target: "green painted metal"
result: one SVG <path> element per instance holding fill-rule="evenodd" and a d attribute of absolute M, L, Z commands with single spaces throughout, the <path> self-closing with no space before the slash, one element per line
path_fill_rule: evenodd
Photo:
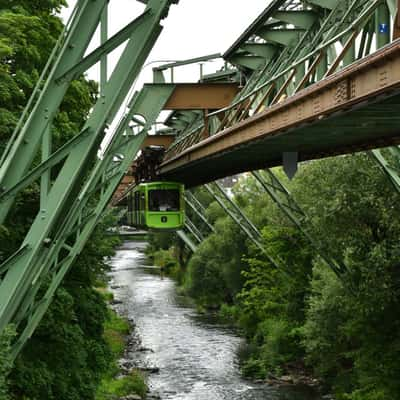
<path fill-rule="evenodd" d="M 63 160 L 73 151 L 75 147 L 79 145 L 82 141 L 88 134 L 87 130 L 84 130 L 78 134 L 52 154 L 45 160 L 20 179 L 17 183 L 1 193 L 0 194 L 0 202 L 4 201 L 17 195 L 20 191 L 24 189 L 44 175 L 49 174 L 51 168 L 58 164 Z M 45 144 L 46 148 L 47 148 L 48 144 Z"/>
<path fill-rule="evenodd" d="M 287 46 L 294 45 L 292 44 L 298 42 L 305 31 L 302 29 L 288 29 L 274 30 L 266 28 L 258 30 L 257 34 L 262 38 L 268 41 Z"/>
<path fill-rule="evenodd" d="M 207 227 L 208 231 L 203 231 L 200 227 L 195 225 L 193 221 L 186 214 L 185 219 L 185 224 L 184 229 L 179 230 L 176 232 L 178 236 L 187 246 L 194 253 L 197 249 L 196 241 L 199 244 L 208 236 L 209 232 L 214 232 L 214 228 L 209 222 L 206 217 L 204 207 L 193 193 L 189 191 L 186 191 L 184 196 L 186 205 L 190 207 L 201 220 L 204 224 Z"/>
<path fill-rule="evenodd" d="M 140 26 L 150 12 L 150 10 L 146 10 L 144 13 L 112 37 L 106 41 L 99 47 L 71 68 L 63 71 L 57 76 L 56 81 L 58 83 L 69 81 L 74 79 L 86 71 L 100 60 L 104 59 L 105 55 L 109 54 L 119 46 L 131 37 Z M 103 25 L 102 34 L 103 38 L 107 25 L 105 22 L 105 17 L 102 16 Z"/>
<path fill-rule="evenodd" d="M 100 96 L 104 96 L 104 91 L 108 78 L 108 57 L 107 53 L 103 53 L 103 54 L 100 60 L 101 61 L 100 66 Z M 105 47 L 104 46 L 108 39 L 108 7 L 105 7 L 101 17 L 101 22 L 100 41 L 101 47 Z"/>
<path fill-rule="evenodd" d="M 200 68 L 199 69 L 200 73 L 199 77 L 200 81 L 203 77 L 203 63 L 206 62 L 221 58 L 221 53 L 214 53 L 212 54 L 198 57 L 185 60 L 169 62 L 153 68 L 153 83 L 165 83 L 166 79 L 164 75 L 164 71 L 170 70 L 170 82 L 173 83 L 174 81 L 174 72 L 175 68 L 192 64 L 199 64 Z"/>
<path fill-rule="evenodd" d="M 187 246 L 192 252 L 195 252 L 197 250 L 197 246 L 192 240 L 187 233 L 183 230 L 179 230 L 176 232 L 178 236 Z"/>
<path fill-rule="evenodd" d="M 231 62 L 251 70 L 259 70 L 265 65 L 266 59 L 263 57 L 254 56 L 242 55 L 236 55 L 231 58 Z"/>
<path fill-rule="evenodd" d="M 309 3 L 315 4 L 316 5 L 327 9 L 332 10 L 337 6 L 340 1 L 341 0 L 309 0 Z"/>
<path fill-rule="evenodd" d="M 32 285 L 28 298 L 20 308 L 17 322 L 28 320 L 27 325 L 13 348 L 13 355 L 17 355 L 23 345 L 33 332 L 46 310 L 57 287 L 77 256 L 81 251 L 88 238 L 103 214 L 115 190 L 147 136 L 147 132 L 151 127 L 170 95 L 170 91 L 159 92 L 159 96 L 153 97 L 148 95 L 148 91 L 144 89 L 140 94 L 135 94 L 128 107 L 128 112 L 120 122 L 112 141 L 104 153 L 103 158 L 98 160 L 80 194 L 76 197 L 67 214 L 63 225 L 59 230 L 46 256 L 36 267 L 36 276 L 32 281 Z M 41 279 L 50 273 L 53 275 L 53 280 L 43 299 L 34 303 L 33 299 L 41 285 Z M 141 132 L 135 135 L 130 131 L 129 126 L 132 117 L 137 114 L 145 116 L 146 122 Z M 68 240 L 74 232 L 76 236 L 73 244 L 65 246 Z M 68 254 L 61 256 L 61 251 L 68 249 Z M 93 200 L 95 200 L 95 206 L 93 209 Z M 119 161 L 115 161 L 117 154 Z"/>
<path fill-rule="evenodd" d="M 370 53 L 374 47 L 373 42 L 376 38 L 376 20 L 382 6 L 388 12 L 380 0 L 349 0 L 332 2 L 322 11 L 323 3 L 314 2 L 315 7 L 308 2 L 290 1 L 273 1 L 268 8 L 231 48 L 223 57 L 238 68 L 242 77 L 239 81 L 243 88 L 229 107 L 208 114 L 208 135 L 215 135 L 270 107 Z M 314 126 L 301 127 L 289 137 L 279 135 L 261 140 L 252 146 L 237 147 L 237 151 L 227 152 L 215 158 L 212 163 L 202 159 L 196 166 L 181 166 L 175 171 L 168 170 L 164 178 L 184 180 L 199 175 L 193 174 L 192 167 L 198 169 L 199 173 L 213 179 L 217 179 L 225 175 L 244 171 L 236 165 L 247 163 L 248 169 L 257 169 L 267 162 L 280 163 L 282 155 L 275 150 L 294 151 L 299 147 L 307 146 L 307 151 L 312 153 L 314 144 L 320 143 L 318 133 L 335 125 L 337 129 L 325 145 L 332 147 L 358 135 L 365 137 L 373 134 L 367 129 L 374 121 L 384 121 L 378 116 L 386 109 L 391 110 L 390 118 L 386 119 L 386 124 L 382 129 L 389 131 L 394 121 L 389 99 L 385 104 L 367 106 L 366 112 L 371 124 L 355 126 L 354 120 L 360 118 L 361 111 L 354 112 L 354 116 L 342 115 L 330 120 L 323 119 Z M 172 158 L 192 146 L 204 140 L 203 121 L 199 119 L 193 126 L 179 125 L 179 114 L 171 127 L 175 131 L 176 139 L 167 151 L 166 159 Z M 297 11 L 301 18 L 306 11 L 316 16 L 315 22 L 307 29 L 295 29 L 287 22 L 277 19 L 276 15 L 280 13 L 293 17 Z M 249 51 L 252 46 L 273 46 L 278 50 L 269 62 L 266 58 L 263 65 L 257 59 L 258 55 Z M 273 30 L 273 34 L 284 37 L 279 43 L 290 43 L 287 45 L 277 45 L 275 40 L 262 41 L 262 33 Z M 195 182 L 186 181 L 187 185 L 203 183 L 205 179 L 199 179 Z M 298 35 L 298 39 L 292 42 L 288 37 Z M 317 139 L 314 143 L 311 136 L 315 134 Z"/>
<path fill-rule="evenodd" d="M 214 182 L 210 184 L 203 185 L 222 208 L 231 218 L 256 247 L 263 252 L 271 263 L 273 265 L 278 268 L 282 263 L 278 260 L 276 260 L 268 254 L 262 243 L 262 237 L 260 232 L 258 229 L 229 196 L 218 182 Z"/>
<path fill-rule="evenodd" d="M 188 218 L 187 219 L 185 222 L 185 226 L 199 244 L 204 240 L 204 237 L 201 231 L 197 227 L 191 220 L 192 219 Z"/>
<path fill-rule="evenodd" d="M 400 148 L 394 146 L 386 149 L 377 149 L 373 150 L 369 153 L 374 160 L 378 163 L 382 170 L 390 180 L 396 190 L 400 193 Z M 388 2 L 379 6 L 376 18 L 375 24 L 376 44 L 378 48 L 384 46 L 391 41 L 390 40 L 391 25 L 390 14 L 395 15 L 397 11 L 397 2 L 393 1 Z M 382 30 L 382 23 L 388 27 L 388 31 Z"/>
<path fill-rule="evenodd" d="M 264 58 L 266 60 L 270 60 L 274 57 L 278 50 L 277 46 L 273 45 L 269 43 L 268 44 L 264 43 L 246 43 L 240 48 L 243 50 L 256 56 Z"/>
<path fill-rule="evenodd" d="M 398 0 L 386 0 L 386 3 L 389 9 L 391 15 L 394 16 L 395 16 L 397 12 L 397 8 Z"/>
<path fill-rule="evenodd" d="M 203 206 L 193 193 L 189 191 L 185 191 L 185 199 L 186 203 L 196 214 L 203 222 L 211 232 L 215 232 L 215 230 L 213 226 L 208 220 L 205 215 L 205 210 Z"/>
<path fill-rule="evenodd" d="M 161 30 L 160 22 L 166 15 L 171 1 L 154 1 L 149 1 L 144 15 L 129 39 L 117 65 L 104 87 L 103 94 L 96 103 L 77 141 L 63 153 L 65 160 L 47 195 L 46 209 L 41 209 L 19 250 L 0 267 L 3 274 L 0 286 L 0 332 L 10 323 L 21 324 L 22 329 L 13 348 L 14 358 L 34 330 L 47 308 L 56 289 L 101 217 L 114 192 L 163 107 L 171 94 L 171 88 L 160 89 L 157 96 L 149 98 L 147 88 L 133 97 L 124 116 L 120 121 L 111 140 L 101 158 L 97 158 L 98 147 L 105 134 L 106 125 L 113 120 Z M 66 83 L 55 83 L 58 72 L 76 64 L 82 59 L 86 42 L 90 41 L 89 33 L 93 33 L 104 10 L 104 2 L 98 0 L 80 2 L 65 43 L 66 50 L 60 54 L 61 62 L 56 63 L 39 99 L 31 107 L 35 111 L 30 118 L 23 122 L 17 135 L 17 142 L 21 143 L 33 134 L 28 128 L 37 127 L 33 132 L 39 137 L 34 141 L 40 143 L 44 130 L 49 124 L 66 89 L 61 91 Z M 27 168 L 34 154 L 26 158 L 26 146 L 17 146 L 10 149 L 0 170 L 3 184 L 9 182 L 9 187 L 16 186 L 25 173 L 20 167 L 18 176 L 9 168 L 18 160 L 24 159 L 23 166 Z M 142 115 L 146 119 L 139 134 L 134 134 L 128 126 L 135 115 Z M 37 295 L 45 277 L 50 277 L 51 282 L 44 296 L 38 300 Z M 50 98 L 56 103 L 47 111 L 50 117 L 43 122 L 43 115 L 40 111 L 46 103 L 50 106 Z M 3 205 L 9 208 L 13 196 L 9 196 L 2 204 L 3 219 L 6 214 Z M 52 154 L 41 166 L 41 173 L 48 172 L 44 165 L 51 166 Z M 69 48 L 71 37 L 78 42 L 73 51 Z M 29 143 L 30 151 L 35 151 L 38 143 Z"/>
<path fill-rule="evenodd" d="M 382 47 L 390 42 L 391 36 L 391 32 L 392 28 L 390 12 L 388 7 L 386 3 L 381 3 L 378 8 L 376 15 L 376 29 L 375 27 L 376 35 L 376 44 L 378 48 Z"/>
<path fill-rule="evenodd" d="M 385 174 L 386 174 L 392 183 L 394 188 L 400 193 L 400 147 L 391 147 L 385 150 L 377 149 L 370 151 L 371 155 L 380 166 Z"/>
<path fill-rule="evenodd" d="M 51 169 L 49 168 L 41 175 L 40 190 L 41 188 L 40 197 L 40 209 L 44 209 L 47 201 L 47 197 L 50 189 L 51 181 Z M 51 128 L 48 126 L 43 136 L 42 143 L 41 156 L 42 162 L 46 162 L 47 159 L 51 156 L 52 148 L 52 141 Z M 1 192 L 0 195 L 1 198 Z"/>
<path fill-rule="evenodd" d="M 289 24 L 293 24 L 295 27 L 303 29 L 310 29 L 313 25 L 318 17 L 316 12 L 308 10 L 287 10 L 283 11 L 278 11 L 272 14 L 272 17 L 276 19 Z"/>
<path fill-rule="evenodd" d="M 53 118 L 69 86 L 68 80 L 61 84 L 55 82 L 56 78 L 63 69 L 75 65 L 83 56 L 98 24 L 99 20 L 107 1 L 103 0 L 91 1 L 87 0 L 78 3 L 74 12 L 75 18 L 71 23 L 69 30 L 62 39 L 62 47 L 59 53 L 53 54 L 55 61 L 47 79 L 42 88 L 37 100 L 29 112 L 23 115 L 23 124 L 18 124 L 14 140 L 6 157 L 2 162 L 0 169 L 0 187 L 3 192 L 15 184 L 26 172 L 32 162 L 40 144 L 43 135 Z M 13 202 L 13 198 L 1 203 L 0 212 L 0 223 L 3 223 Z"/>

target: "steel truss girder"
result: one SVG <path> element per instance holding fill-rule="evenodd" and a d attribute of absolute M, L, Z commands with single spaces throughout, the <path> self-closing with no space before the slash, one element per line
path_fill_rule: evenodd
<path fill-rule="evenodd" d="M 190 207 L 203 222 L 211 232 L 215 232 L 215 230 L 208 220 L 205 215 L 205 210 L 203 206 L 197 198 L 192 192 L 186 190 L 185 195 L 185 200 L 186 204 Z"/>
<path fill-rule="evenodd" d="M 109 54 L 125 41 L 128 40 L 146 17 L 150 10 L 146 10 L 146 11 L 107 41 L 71 68 L 65 71 L 61 72 L 60 76 L 56 77 L 56 83 L 68 82 L 78 77 L 99 61 L 103 56 Z"/>
<path fill-rule="evenodd" d="M 19 321 L 28 318 L 28 322 L 18 339 L 13 348 L 13 356 L 17 355 L 40 321 L 49 305 L 56 289 L 80 252 L 101 217 L 115 190 L 147 136 L 147 132 L 155 121 L 159 113 L 170 95 L 170 91 L 160 92 L 158 97 L 150 97 L 144 89 L 140 94 L 135 94 L 130 104 L 128 112 L 120 122 L 112 141 L 105 152 L 102 159 L 98 160 L 80 194 L 75 200 L 66 219 L 46 257 L 38 266 L 39 270 L 36 277 L 32 283 L 32 288 L 19 313 Z M 146 123 L 141 132 L 135 136 L 130 133 L 129 122 L 136 113 L 146 117 Z M 53 279 L 43 299 L 38 301 L 36 307 L 33 301 L 35 296 L 42 283 L 42 277 L 48 276 L 49 272 L 53 274 Z M 72 234 L 75 234 L 74 243 L 70 246 L 65 244 Z M 61 261 L 60 254 L 63 249 L 68 250 L 68 254 L 63 256 Z M 107 179 L 103 177 L 112 170 L 111 176 Z M 120 144 L 122 140 L 126 144 L 122 150 Z M 119 162 L 115 161 L 115 154 L 119 154 Z M 130 138 L 129 143 L 126 137 Z"/>
<path fill-rule="evenodd" d="M 317 7 L 315 23 L 308 19 L 308 27 L 297 42 L 291 42 L 279 50 L 273 59 L 267 60 L 264 67 L 250 74 L 245 86 L 231 105 L 207 116 L 209 127 L 201 128 L 189 132 L 186 128 L 178 132 L 177 140 L 170 148 L 166 156 L 165 167 L 161 168 L 162 173 L 168 173 L 168 160 L 171 160 L 170 168 L 175 168 L 172 159 L 186 149 L 191 148 L 205 139 L 204 131 L 211 136 L 231 127 L 237 126 L 249 117 L 295 94 L 305 87 L 322 79 L 366 54 L 371 50 L 372 40 L 376 40 L 378 45 L 389 36 L 390 26 L 394 8 L 392 2 L 388 2 L 392 15 L 383 1 L 375 0 L 355 0 L 337 1 L 330 1 L 327 12 L 321 13 Z M 224 56 L 229 61 L 234 57 L 250 58 L 242 50 L 257 45 L 258 32 L 268 26 L 267 19 L 261 24 L 261 19 L 268 15 L 275 24 L 274 15 L 280 15 L 284 20 L 288 14 L 295 18 L 296 10 L 300 19 L 305 10 L 310 10 L 306 3 L 294 0 L 285 2 L 276 0 L 269 7 L 268 12 L 258 19 Z M 274 26 L 275 34 L 282 28 L 282 35 L 286 34 L 287 28 L 285 24 Z M 382 25 L 388 27 L 386 33 L 378 31 Z M 274 44 L 272 42 L 265 42 L 266 47 Z M 376 19 L 381 24 L 374 24 Z M 358 37 L 363 35 L 364 39 Z"/>
<path fill-rule="evenodd" d="M 193 253 L 197 250 L 197 246 L 192 240 L 186 231 L 182 229 L 176 232 L 178 236 L 186 245 Z"/>
<path fill-rule="evenodd" d="M 61 84 L 56 83 L 55 80 L 61 70 L 74 65 L 82 58 L 99 23 L 103 10 L 106 5 L 107 0 L 98 0 L 94 1 L 87 0 L 78 2 L 74 13 L 75 17 L 71 24 L 69 31 L 65 36 L 59 53 L 53 53 L 53 65 L 46 82 L 38 83 L 43 86 L 38 89 L 40 94 L 35 104 L 31 105 L 30 111 L 22 116 L 27 119 L 17 126 L 18 131 L 14 133 L 15 139 L 0 167 L 0 188 L 4 191 L 15 185 L 27 171 L 36 154 L 44 133 L 53 119 L 69 86 L 70 81 L 66 81 Z M 0 209 L 0 223 L 3 223 L 13 202 L 14 195 L 7 200 L 2 202 Z"/>
<path fill-rule="evenodd" d="M 201 231 L 197 227 L 191 220 L 190 218 L 186 216 L 185 219 L 185 227 L 192 235 L 199 244 L 204 240 L 204 237 Z"/>
<path fill-rule="evenodd" d="M 400 148 L 397 146 L 393 146 L 386 149 L 374 149 L 369 152 L 370 156 L 378 163 L 382 170 L 387 176 L 397 191 L 400 192 Z M 397 11 L 398 14 L 400 10 L 397 9 L 395 1 L 388 1 L 387 4 L 389 10 L 387 10 L 381 5 L 380 12 L 377 16 L 376 22 L 377 26 L 381 23 L 387 23 L 390 18 L 391 13 L 393 17 Z M 390 40 L 390 35 L 385 35 L 377 41 L 377 46 L 380 47 L 386 45 Z M 400 2 L 398 0 L 396 4 L 400 6 Z M 398 20 L 398 15 L 394 18 Z"/>
<path fill-rule="evenodd" d="M 178 236 L 187 246 L 193 253 L 197 250 L 197 246 L 194 242 L 196 241 L 199 244 L 204 240 L 209 232 L 204 232 L 198 227 L 194 224 L 186 214 L 185 219 L 185 225 L 183 229 L 177 231 Z M 184 196 L 185 204 L 191 208 L 207 227 L 209 231 L 214 232 L 214 227 L 210 224 L 205 215 L 205 210 L 203 206 L 193 193 L 186 191 Z"/>
<path fill-rule="evenodd" d="M 146 91 L 134 96 L 129 106 L 129 110 L 120 121 L 112 140 L 106 149 L 101 159 L 96 157 L 98 146 L 103 137 L 106 123 L 112 120 L 127 94 L 156 39 L 161 31 L 160 20 L 165 17 L 170 4 L 168 0 L 148 1 L 146 15 L 130 38 L 121 57 L 110 78 L 104 86 L 101 97 L 95 105 L 82 131 L 89 132 L 67 156 L 64 163 L 47 196 L 46 210 L 42 209 L 34 221 L 20 249 L 0 267 L 4 274 L 3 279 L 0 284 L 0 332 L 10 323 L 21 323 L 19 329 L 20 333 L 13 349 L 14 358 L 34 330 L 47 308 L 56 289 L 93 230 L 115 190 L 145 138 L 148 130 L 154 122 L 171 94 L 170 90 L 160 91 L 160 96 L 150 99 L 146 98 Z M 19 146 L 10 149 L 1 170 L 3 179 L 7 180 L 9 168 L 20 157 Z M 146 122 L 140 134 L 132 135 L 129 128 L 129 122 L 136 113 L 145 117 Z M 45 296 L 37 300 L 36 295 L 45 278 L 52 277 Z M 87 25 L 88 21 L 80 19 L 86 12 L 76 12 L 77 21 L 71 26 Z M 52 92 L 51 79 L 39 102 L 50 97 L 48 91 Z M 79 2 L 77 10 L 93 4 L 99 5 L 100 1 Z M 28 120 L 22 128 L 20 136 L 24 137 L 32 120 Z M 103 7 L 99 8 L 96 19 L 100 17 Z M 29 160 L 25 159 L 24 165 L 29 165 Z M 35 112 L 31 118 L 37 118 Z M 39 109 L 36 103 L 34 110 Z"/>
<path fill-rule="evenodd" d="M 57 150 L 52 154 L 47 157 L 44 161 L 20 179 L 15 185 L 4 191 L 0 195 L 0 202 L 14 197 L 21 191 L 28 187 L 31 184 L 46 173 L 49 173 L 52 167 L 56 165 L 68 156 L 74 148 L 76 146 L 83 140 L 83 138 L 89 134 L 88 130 L 83 130 L 69 141 Z"/>

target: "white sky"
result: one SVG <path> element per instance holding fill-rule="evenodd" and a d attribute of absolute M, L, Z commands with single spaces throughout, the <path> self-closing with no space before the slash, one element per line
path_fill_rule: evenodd
<path fill-rule="evenodd" d="M 172 5 L 168 17 L 162 21 L 164 28 L 146 63 L 152 62 L 156 60 L 181 60 L 221 52 L 225 52 L 253 21 L 269 4 L 271 0 L 250 0 L 246 1 L 236 0 L 181 0 L 177 5 Z M 111 36 L 137 16 L 144 8 L 143 4 L 135 0 L 110 0 L 109 11 L 109 26 Z M 195 71 L 188 75 L 183 67 L 174 72 L 177 81 L 193 81 L 198 79 L 199 67 L 196 67 Z M 138 89 L 145 82 L 151 82 L 152 78 L 151 69 L 157 64 L 153 64 L 145 68 L 137 85 Z M 69 0 L 70 9 L 64 9 L 62 16 L 66 19 L 77 0 Z M 213 63 L 205 66 L 205 72 L 214 72 L 220 64 Z M 98 67 L 89 72 L 89 77 L 98 81 Z M 111 67 L 115 58 L 112 53 L 109 59 Z M 91 49 L 98 44 L 98 40 L 92 43 Z"/>

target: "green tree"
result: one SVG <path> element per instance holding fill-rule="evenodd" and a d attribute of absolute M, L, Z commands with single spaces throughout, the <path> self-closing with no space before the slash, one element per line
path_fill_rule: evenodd
<path fill-rule="evenodd" d="M 7 378 L 10 372 L 12 367 L 12 363 L 10 359 L 10 344 L 13 337 L 15 333 L 13 329 L 9 326 L 0 337 L 0 400 L 9 400 L 8 389 L 8 385 Z"/>
<path fill-rule="evenodd" d="M 104 235 L 104 227 L 99 226 L 58 290 L 50 307 L 33 336 L 28 342 L 23 351 L 17 359 L 10 378 L 12 395 L 16 398 L 26 397 L 34 400 L 51 399 L 64 400 L 93 399 L 98 385 L 103 375 L 107 370 L 111 355 L 110 351 L 103 337 L 104 324 L 109 315 L 102 295 L 93 287 L 105 278 L 105 273 L 110 269 L 104 260 L 113 253 L 115 242 L 108 237 Z"/>
<path fill-rule="evenodd" d="M 186 281 L 186 288 L 189 294 L 195 298 L 203 305 L 207 307 L 218 308 L 224 303 L 233 304 L 236 295 L 241 289 L 243 282 L 243 278 L 241 272 L 246 265 L 241 260 L 246 251 L 246 240 L 240 229 L 230 218 L 225 217 L 217 220 L 215 224 L 215 233 L 211 234 L 201 243 L 189 262 Z"/>
<path fill-rule="evenodd" d="M 2 11 L 0 15 L 0 153 L 4 149 L 31 94 L 41 72 L 45 65 L 63 27 L 61 20 L 55 14 L 65 2 L 61 0 L 45 1 L 10 1 L 0 1 Z M 95 82 L 87 81 L 82 77 L 72 83 L 56 117 L 52 129 L 54 150 L 78 133 L 96 98 L 97 88 Z M 5 225 L 0 227 L 0 261 L 5 259 L 17 249 L 22 240 L 39 208 L 39 186 L 35 183 L 21 193 L 9 215 Z M 52 174 L 57 172 L 55 167 Z"/>
<path fill-rule="evenodd" d="M 98 383 L 108 364 L 110 351 L 103 338 L 103 326 L 107 315 L 105 301 L 94 288 L 104 278 L 108 267 L 103 260 L 112 254 L 115 242 L 103 234 L 109 222 L 98 227 L 61 286 L 57 291 L 51 306 L 32 337 L 18 357 L 10 376 L 10 394 L 12 398 L 72 400 L 79 399 L 93 399 Z M 0 1 L 1 9 L 0 22 L 0 149 L 4 149 L 22 111 L 30 96 L 38 78 L 63 27 L 61 20 L 56 14 L 65 3 L 63 0 L 44 0 L 36 1 L 20 0 Z M 54 150 L 78 133 L 97 95 L 97 85 L 82 77 L 72 83 L 56 117 L 52 129 Z M 0 226 L 0 259 L 3 260 L 18 248 L 39 208 L 39 187 L 36 182 L 20 194 L 4 226 Z M 4 382 L 6 370 L 0 370 L 1 378 Z M 52 175 L 57 175 L 57 168 L 53 168 Z M 46 283 L 41 289 L 41 295 L 46 288 Z"/>
<path fill-rule="evenodd" d="M 397 239 L 400 233 L 400 226 L 398 194 L 385 176 L 366 154 L 341 157 L 310 163 L 301 171 L 293 189 L 314 221 L 316 235 L 323 238 L 333 253 L 345 260 L 349 270 L 346 280 L 352 282 L 352 291 L 332 274 L 319 266 L 314 269 L 311 294 L 308 304 L 307 316 L 304 328 L 304 342 L 309 362 L 320 376 L 334 386 L 338 394 L 350 399 L 391 399 L 399 397 L 400 389 L 397 377 L 399 370 L 399 326 L 400 320 L 396 311 L 399 306 L 399 262 L 400 246 Z"/>

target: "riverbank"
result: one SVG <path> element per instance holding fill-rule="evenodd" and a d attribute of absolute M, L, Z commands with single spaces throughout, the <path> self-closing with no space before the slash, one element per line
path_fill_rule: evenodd
<path fill-rule="evenodd" d="M 177 251 L 172 246 L 168 250 L 158 249 L 148 246 L 145 251 L 149 263 L 159 266 L 163 274 L 173 279 L 177 282 L 177 290 L 181 295 L 186 296 L 195 303 L 197 312 L 207 318 L 212 319 L 218 324 L 234 330 L 239 335 L 244 337 L 243 331 L 241 330 L 240 323 L 236 308 L 223 303 L 216 305 L 205 304 L 197 299 L 190 296 L 185 285 L 185 277 L 182 273 L 182 269 L 187 271 L 187 266 L 180 268 L 177 259 Z M 320 392 L 322 386 L 320 382 L 305 365 L 301 359 L 296 362 L 291 362 L 283 363 L 273 371 L 267 371 L 263 372 L 264 376 L 260 375 L 258 364 L 254 365 L 251 359 L 254 352 L 254 347 L 249 343 L 244 342 L 238 351 L 239 362 L 243 376 L 251 382 L 259 384 L 266 384 L 276 387 L 304 387 L 316 392 Z"/>
<path fill-rule="evenodd" d="M 127 340 L 134 331 L 134 324 L 129 321 L 118 314 L 115 307 L 117 303 L 114 301 L 113 294 L 105 289 L 98 289 L 108 302 L 108 317 L 105 323 L 104 330 L 104 338 L 110 348 L 112 355 L 110 363 L 106 373 L 103 377 L 96 393 L 96 400 L 108 400 L 112 399 L 127 400 L 137 400 L 146 398 L 147 386 L 145 382 L 145 377 L 142 372 L 136 369 L 127 369 L 122 366 L 120 362 L 128 346 L 133 344 Z"/>
<path fill-rule="evenodd" d="M 146 367 L 155 372 L 148 375 L 148 384 L 151 397 L 166 400 L 321 400 L 306 388 L 273 386 L 263 383 L 252 382 L 242 378 L 238 367 L 237 350 L 243 341 L 234 330 L 198 313 L 192 302 L 178 292 L 176 282 L 168 277 L 160 273 L 160 269 L 148 264 L 144 253 L 146 244 L 126 242 L 111 261 L 112 267 L 112 283 L 118 308 L 123 316 L 135 322 L 135 331 L 129 335 L 128 342 L 134 342 L 133 346 L 128 346 L 121 363 L 128 368 Z"/>

